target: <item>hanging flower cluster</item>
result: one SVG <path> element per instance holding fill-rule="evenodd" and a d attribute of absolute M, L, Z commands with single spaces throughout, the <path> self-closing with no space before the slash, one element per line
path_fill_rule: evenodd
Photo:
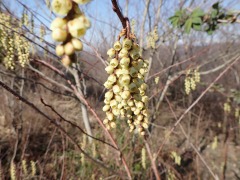
<path fill-rule="evenodd" d="M 22 31 L 22 25 L 17 23 L 17 19 L 14 18 L 9 15 L 4 13 L 0 13 L 0 49 L 1 53 L 4 57 L 3 58 L 3 64 L 4 62 L 6 68 L 10 69 L 14 69 L 14 68 L 16 64 L 17 59 L 19 63 L 23 68 L 27 62 L 28 64 L 30 52 L 30 45 L 26 38 L 20 34 L 24 33 Z"/>
<path fill-rule="evenodd" d="M 199 69 L 195 69 L 193 70 L 189 69 L 186 74 L 185 82 L 184 83 L 185 87 L 185 91 L 187 95 L 191 93 L 190 92 L 195 90 L 197 85 L 198 82 L 199 84 L 200 80 L 200 76 Z"/>
<path fill-rule="evenodd" d="M 113 48 L 109 49 L 107 53 L 110 59 L 109 65 L 105 69 L 109 76 L 107 80 L 104 85 L 108 90 L 105 95 L 105 99 L 104 101 L 105 105 L 102 110 L 106 112 L 106 118 L 102 121 L 108 129 L 116 127 L 116 119 L 126 120 L 130 128 L 130 133 L 136 128 L 141 135 L 145 135 L 145 131 L 148 127 L 148 119 L 147 106 L 148 98 L 145 93 L 146 93 L 147 85 L 144 80 L 144 77 L 148 69 L 148 62 L 140 57 L 140 49 L 138 45 L 134 41 L 132 38 L 125 38 L 123 39 L 119 38 L 119 40 L 114 43 Z"/>
<path fill-rule="evenodd" d="M 55 41 L 63 43 L 56 46 L 56 53 L 58 56 L 62 56 L 62 61 L 63 65 L 67 66 L 71 65 L 72 61 L 73 61 L 71 57 L 75 52 L 76 51 L 80 51 L 83 49 L 83 45 L 81 41 L 78 39 L 83 36 L 84 36 L 88 28 L 90 28 L 90 22 L 86 17 L 83 12 L 79 9 L 78 4 L 85 4 L 89 2 L 91 0 L 53 0 L 52 3 L 52 8 L 53 12 L 59 15 L 64 16 L 66 16 L 64 18 L 58 17 L 51 23 L 52 37 Z"/>

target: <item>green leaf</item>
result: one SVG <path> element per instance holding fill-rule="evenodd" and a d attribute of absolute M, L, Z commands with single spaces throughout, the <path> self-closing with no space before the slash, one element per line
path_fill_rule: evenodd
<path fill-rule="evenodd" d="M 195 24 L 202 24 L 202 19 L 198 17 L 194 17 L 193 19 L 192 17 L 192 23 Z"/>
<path fill-rule="evenodd" d="M 210 30 L 207 31 L 208 35 L 212 35 L 214 31 L 210 29 Z"/>
<path fill-rule="evenodd" d="M 169 18 L 169 20 L 174 27 L 177 27 L 178 26 L 179 18 L 180 17 L 174 16 L 173 16 Z"/>
<path fill-rule="evenodd" d="M 191 17 L 203 17 L 205 14 L 203 10 L 199 8 L 196 9 L 192 11 L 194 12 L 192 12 Z"/>
<path fill-rule="evenodd" d="M 219 2 L 217 2 L 213 4 L 212 7 L 214 9 L 219 10 L 220 6 L 219 7 Z"/>
<path fill-rule="evenodd" d="M 193 29 L 197 31 L 201 31 L 202 29 L 201 25 L 197 24 L 193 24 Z"/>
<path fill-rule="evenodd" d="M 211 12 L 211 16 L 212 18 L 216 18 L 218 14 L 218 11 L 215 9 L 214 8 Z"/>
<path fill-rule="evenodd" d="M 189 34 L 191 30 L 192 24 L 192 19 L 190 18 L 188 19 L 187 20 L 185 23 L 184 27 L 185 33 Z"/>

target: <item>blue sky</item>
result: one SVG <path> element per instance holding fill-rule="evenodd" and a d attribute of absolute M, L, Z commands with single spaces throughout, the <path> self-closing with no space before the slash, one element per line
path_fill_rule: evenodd
<path fill-rule="evenodd" d="M 85 37 L 87 39 L 94 39 L 98 44 L 98 40 L 103 41 L 104 38 L 109 39 L 113 34 L 117 35 L 118 31 L 112 28 L 111 25 L 121 30 L 121 24 L 116 15 L 113 11 L 112 8 L 111 0 L 94 0 L 86 6 L 80 6 L 84 11 L 88 17 L 90 17 L 92 24 L 92 28 L 90 29 Z M 49 26 L 52 19 L 54 19 L 54 15 L 50 13 L 50 11 L 47 7 L 44 0 L 18 0 L 20 1 L 28 6 L 31 10 L 35 12 L 38 18 L 45 24 Z M 144 4 L 145 0 L 129 0 L 129 7 L 128 16 L 130 19 L 135 19 L 137 27 L 138 28 L 141 22 L 144 9 L 145 5 Z M 181 0 L 163 0 L 162 14 L 161 19 L 166 22 L 166 19 L 172 15 L 179 4 Z M 5 0 L 12 10 L 16 14 L 20 17 L 23 10 L 23 7 L 15 0 Z M 222 5 L 232 9 L 240 9 L 240 0 L 223 0 Z M 201 6 L 199 7 L 205 8 L 207 5 L 208 9 L 216 0 L 196 0 L 192 7 Z M 154 17 L 154 3 L 157 6 L 160 0 L 152 0 L 153 4 L 150 8 L 151 16 Z M 119 0 L 120 7 L 124 10 L 126 1 L 124 0 Z M 50 35 L 46 36 L 46 40 L 52 42 Z M 42 24 L 36 21 L 35 21 L 38 27 Z M 39 33 L 39 31 L 36 27 L 36 33 Z M 148 21 L 145 26 L 148 27 Z M 188 2 L 186 5 L 188 6 Z"/>

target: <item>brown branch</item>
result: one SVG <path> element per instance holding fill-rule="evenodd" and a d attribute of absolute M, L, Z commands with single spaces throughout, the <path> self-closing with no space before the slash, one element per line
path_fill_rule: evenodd
<path fill-rule="evenodd" d="M 127 24 L 126 23 L 126 19 L 123 15 L 118 5 L 117 0 L 111 0 L 112 2 L 113 8 L 112 6 L 113 11 L 117 14 L 122 24 L 123 28 L 126 28 Z"/>
<path fill-rule="evenodd" d="M 128 17 L 124 17 L 119 7 L 117 0 L 111 0 L 112 2 L 112 8 L 115 13 L 116 13 L 122 24 L 123 28 L 124 29 L 126 30 L 126 34 L 127 38 L 130 38 L 131 30 L 129 21 Z"/>
<path fill-rule="evenodd" d="M 152 168 L 155 176 L 157 180 L 161 180 L 161 176 L 160 178 L 157 167 L 155 161 L 155 159 L 152 154 L 150 147 L 146 138 L 144 138 L 144 140 L 146 148 L 149 158 L 150 159 Z"/>

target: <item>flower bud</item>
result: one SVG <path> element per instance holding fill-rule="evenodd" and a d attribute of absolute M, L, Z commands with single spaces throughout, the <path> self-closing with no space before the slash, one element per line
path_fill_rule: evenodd
<path fill-rule="evenodd" d="M 121 96 L 119 95 L 115 95 L 115 97 L 114 97 L 117 102 L 121 102 L 122 100 Z"/>
<path fill-rule="evenodd" d="M 124 117 L 126 113 L 126 110 L 122 109 L 120 110 L 120 114 Z"/>
<path fill-rule="evenodd" d="M 139 87 L 143 90 L 146 90 L 147 88 L 148 87 L 146 83 L 144 83 Z"/>
<path fill-rule="evenodd" d="M 110 65 L 115 68 L 116 67 L 118 66 L 118 60 L 115 58 L 110 61 Z"/>
<path fill-rule="evenodd" d="M 112 48 L 107 51 L 107 55 L 111 58 L 115 57 L 115 53 L 116 53 L 114 49 Z"/>
<path fill-rule="evenodd" d="M 75 2 L 81 5 L 85 4 L 91 1 L 92 0 L 72 0 Z"/>
<path fill-rule="evenodd" d="M 64 45 L 64 51 L 66 55 L 72 55 L 75 51 L 75 50 L 71 42 L 68 42 L 68 43 Z"/>
<path fill-rule="evenodd" d="M 112 127 L 113 129 L 116 128 L 116 123 L 114 122 L 110 122 L 111 129 Z"/>
<path fill-rule="evenodd" d="M 129 86 L 130 93 L 131 92 L 137 92 L 138 90 L 137 86 L 133 83 L 132 82 Z"/>
<path fill-rule="evenodd" d="M 76 38 L 72 38 L 71 42 L 75 50 L 80 51 L 83 49 L 83 45 L 81 41 L 80 40 Z"/>
<path fill-rule="evenodd" d="M 148 127 L 149 127 L 147 123 L 146 124 L 145 122 L 141 124 L 144 129 L 148 129 Z"/>
<path fill-rule="evenodd" d="M 130 50 L 132 46 L 132 40 L 131 40 L 127 38 L 123 40 L 123 48 L 128 49 L 126 50 Z"/>
<path fill-rule="evenodd" d="M 119 52 L 119 58 L 128 57 L 128 50 L 124 48 Z"/>
<path fill-rule="evenodd" d="M 78 18 L 76 18 L 72 20 L 67 23 L 69 32 L 73 37 L 78 38 L 83 36 L 84 34 L 85 36 L 86 30 L 85 24 Z"/>
<path fill-rule="evenodd" d="M 134 112 L 134 115 L 139 115 L 141 111 L 141 110 L 137 108 Z"/>
<path fill-rule="evenodd" d="M 133 67 L 131 67 L 130 70 L 130 75 L 133 77 L 137 77 L 138 71 Z"/>
<path fill-rule="evenodd" d="M 62 59 L 61 61 L 63 65 L 67 67 L 71 65 L 72 62 L 71 61 L 70 57 L 65 55 Z"/>
<path fill-rule="evenodd" d="M 105 105 L 102 109 L 105 113 L 107 111 L 111 108 L 110 107 L 109 105 Z"/>
<path fill-rule="evenodd" d="M 139 73 L 143 75 L 147 74 L 146 73 L 146 70 L 144 68 L 140 68 L 142 69 L 139 69 Z"/>
<path fill-rule="evenodd" d="M 84 15 L 82 15 L 78 17 L 79 22 L 83 23 L 85 27 L 86 29 L 87 27 L 87 29 L 91 27 L 91 23 L 88 18 Z"/>
<path fill-rule="evenodd" d="M 142 110 L 144 106 L 143 102 L 139 101 L 139 103 L 138 101 L 136 105 L 137 107 L 137 108 L 141 110 L 141 108 Z"/>
<path fill-rule="evenodd" d="M 104 87 L 107 89 L 108 89 L 112 88 L 112 84 L 113 86 L 112 82 L 107 81 L 104 83 Z"/>
<path fill-rule="evenodd" d="M 146 104 L 147 103 L 149 99 L 148 96 L 143 96 L 142 98 L 142 102 Z"/>
<path fill-rule="evenodd" d="M 129 85 L 131 79 L 129 75 L 122 75 L 120 78 L 120 82 L 121 84 L 127 86 L 125 85 Z"/>
<path fill-rule="evenodd" d="M 58 17 L 56 18 L 52 21 L 52 22 L 50 26 L 50 28 L 52 31 L 58 28 L 63 29 L 67 28 L 66 27 L 67 21 L 65 19 Z"/>
<path fill-rule="evenodd" d="M 113 89 L 114 94 L 118 94 L 121 90 L 119 86 L 118 85 L 114 85 L 112 89 Z"/>
<path fill-rule="evenodd" d="M 114 67 L 112 66 L 107 66 L 105 69 L 105 70 L 108 74 L 112 74 L 114 70 Z"/>
<path fill-rule="evenodd" d="M 107 119 L 111 121 L 115 118 L 114 117 L 113 113 L 109 112 L 106 112 Z"/>
<path fill-rule="evenodd" d="M 140 46 L 138 44 L 134 43 L 132 49 L 137 52 L 141 51 L 140 50 Z"/>
<path fill-rule="evenodd" d="M 130 58 L 126 57 L 123 57 L 120 61 L 120 65 L 123 67 L 128 67 L 130 62 Z"/>
<path fill-rule="evenodd" d="M 107 81 L 114 83 L 118 80 L 117 79 L 115 75 L 111 74 L 108 78 Z"/>
<path fill-rule="evenodd" d="M 61 56 L 64 55 L 64 46 L 62 45 L 57 45 L 56 48 L 56 52 L 57 56 Z"/>
<path fill-rule="evenodd" d="M 119 109 L 122 109 L 123 105 L 121 103 L 117 105 L 118 110 Z"/>
<path fill-rule="evenodd" d="M 59 28 L 57 28 L 52 31 L 52 36 L 53 40 L 57 41 L 58 42 L 62 42 L 66 40 L 67 36 L 67 31 Z"/>
<path fill-rule="evenodd" d="M 148 116 L 148 113 L 146 109 L 145 108 L 142 112 L 142 113 L 144 116 Z"/>
<path fill-rule="evenodd" d="M 116 108 L 115 107 L 112 111 L 112 112 L 115 116 L 119 116 L 120 114 L 120 110 Z"/>
<path fill-rule="evenodd" d="M 127 101 L 126 100 L 122 100 L 121 102 L 122 106 L 126 106 L 127 105 Z"/>
<path fill-rule="evenodd" d="M 140 56 L 139 52 L 135 51 L 136 50 L 131 50 L 130 53 L 130 55 L 133 60 L 137 60 Z"/>
<path fill-rule="evenodd" d="M 139 121 L 143 120 L 144 116 L 143 118 L 143 115 L 139 114 L 138 116 L 137 114 L 137 120 Z"/>
<path fill-rule="evenodd" d="M 72 6 L 72 2 L 69 0 L 53 0 L 51 5 L 52 7 L 53 12 L 60 15 L 65 15 L 71 10 Z"/>
<path fill-rule="evenodd" d="M 121 43 L 118 41 L 117 40 L 114 44 L 114 46 L 113 46 L 116 51 L 122 50 L 121 49 Z"/>
<path fill-rule="evenodd" d="M 133 107 L 134 105 L 134 104 L 133 100 L 130 100 L 127 102 L 128 106 Z"/>
<path fill-rule="evenodd" d="M 125 99 L 129 99 L 130 97 L 130 92 L 128 91 L 123 91 L 121 95 L 122 98 Z"/>
<path fill-rule="evenodd" d="M 104 103 L 107 105 L 111 104 L 110 103 L 110 100 L 106 99 L 104 99 Z"/>
<path fill-rule="evenodd" d="M 103 122 L 103 124 L 106 124 L 104 125 L 108 124 L 109 120 L 108 119 L 104 119 Z"/>
<path fill-rule="evenodd" d="M 118 103 L 116 103 L 118 102 L 114 99 L 110 101 L 110 106 L 112 107 L 116 107 Z"/>
<path fill-rule="evenodd" d="M 141 101 L 142 97 L 142 96 L 138 94 L 134 94 L 133 97 L 135 100 L 140 101 Z"/>
<path fill-rule="evenodd" d="M 113 96 L 113 92 L 111 91 L 109 91 L 105 93 L 105 99 L 110 100 L 111 100 Z"/>

